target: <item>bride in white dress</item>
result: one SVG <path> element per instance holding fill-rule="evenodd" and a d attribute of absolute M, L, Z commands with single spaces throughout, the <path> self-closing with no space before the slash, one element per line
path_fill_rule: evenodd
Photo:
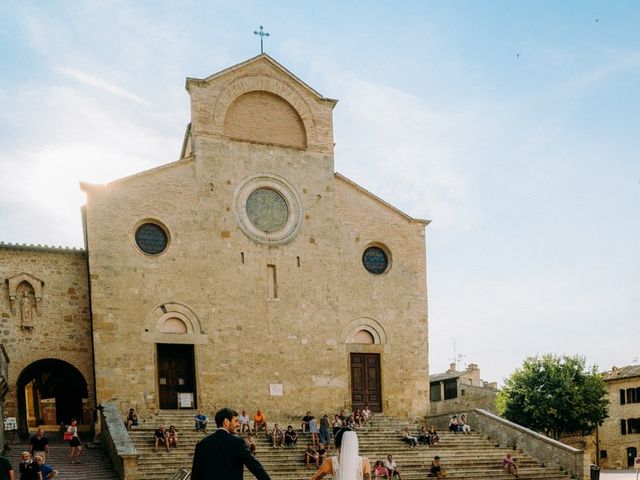
<path fill-rule="evenodd" d="M 339 455 L 327 458 L 310 480 L 317 480 L 321 479 L 326 475 L 331 473 L 333 480 L 370 480 L 371 476 L 371 467 L 368 459 L 358 455 L 358 439 L 356 433 L 349 429 L 342 429 L 336 434 L 334 442 Z"/>

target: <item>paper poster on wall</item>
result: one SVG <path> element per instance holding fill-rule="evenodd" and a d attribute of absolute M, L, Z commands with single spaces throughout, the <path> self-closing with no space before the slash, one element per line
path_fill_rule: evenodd
<path fill-rule="evenodd" d="M 6 417 L 4 420 L 4 430 L 7 431 L 17 430 L 17 421 L 16 417 Z"/>
<path fill-rule="evenodd" d="M 178 403 L 180 408 L 193 408 L 194 398 L 194 394 L 192 393 L 188 393 L 180 392 L 182 393 L 178 393 Z"/>

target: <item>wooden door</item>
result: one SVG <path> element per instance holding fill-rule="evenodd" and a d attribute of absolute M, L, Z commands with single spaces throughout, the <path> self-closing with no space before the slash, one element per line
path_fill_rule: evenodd
<path fill-rule="evenodd" d="M 196 407 L 195 403 L 196 393 L 194 359 L 193 345 L 157 344 L 157 351 L 158 375 L 159 397 L 159 409 L 174 409 L 178 408 L 178 393 L 192 393 L 194 401 L 192 408 Z"/>
<path fill-rule="evenodd" d="M 380 364 L 380 354 L 356 353 L 351 353 L 351 374 L 352 396 L 352 408 L 362 408 L 367 403 L 373 412 L 382 412 Z"/>

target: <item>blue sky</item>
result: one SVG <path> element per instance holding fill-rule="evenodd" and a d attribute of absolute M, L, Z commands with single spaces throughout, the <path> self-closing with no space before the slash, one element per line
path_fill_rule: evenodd
<path fill-rule="evenodd" d="M 506 1 L 390 2 L 112 1 L 2 2 L 0 15 L 0 241 L 82 246 L 79 181 L 104 182 L 177 159 L 189 113 L 185 77 L 203 77 L 259 54 L 259 41 L 252 33 L 261 23 L 270 34 L 264 50 L 325 96 L 340 100 L 334 112 L 337 170 L 411 215 L 434 220 L 427 230 L 431 372 L 444 371 L 452 359 L 454 338 L 461 365 L 478 362 L 484 379 L 502 381 L 530 354 L 580 354 L 603 369 L 629 364 L 639 357 L 640 283 L 640 134 L 640 5 L 635 1 L 597 2 Z"/>

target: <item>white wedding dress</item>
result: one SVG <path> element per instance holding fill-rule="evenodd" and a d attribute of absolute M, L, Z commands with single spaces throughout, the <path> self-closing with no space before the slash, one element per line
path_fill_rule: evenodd
<path fill-rule="evenodd" d="M 332 474 L 334 480 L 363 480 L 363 461 L 362 457 L 358 455 L 358 439 L 355 432 L 351 431 L 344 433 L 339 455 L 331 458 L 332 464 Z"/>

